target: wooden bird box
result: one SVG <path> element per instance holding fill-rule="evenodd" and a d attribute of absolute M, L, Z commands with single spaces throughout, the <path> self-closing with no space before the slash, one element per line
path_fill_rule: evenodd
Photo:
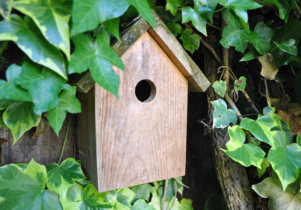
<path fill-rule="evenodd" d="M 120 42 L 115 43 L 112 47 L 121 57 L 125 66 L 125 73 L 114 66 L 114 69 L 120 77 L 119 100 L 112 94 L 102 88 L 92 80 L 90 73 L 83 75 L 77 83 L 78 89 L 81 93 L 77 94 L 82 105 L 82 112 L 78 117 L 78 134 L 79 156 L 83 164 L 83 167 L 99 192 L 107 191 L 185 175 L 186 153 L 187 115 L 188 92 L 203 92 L 209 87 L 210 83 L 197 66 L 187 54 L 181 45 L 155 13 L 157 32 L 142 17 L 133 23 L 123 35 Z"/>

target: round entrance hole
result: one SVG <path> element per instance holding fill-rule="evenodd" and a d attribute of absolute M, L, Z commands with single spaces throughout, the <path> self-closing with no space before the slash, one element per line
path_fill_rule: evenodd
<path fill-rule="evenodd" d="M 156 89 L 155 85 L 152 81 L 148 80 L 141 80 L 136 86 L 135 90 L 135 94 L 138 100 L 144 103 L 147 103 L 152 101 L 155 97 L 156 93 Z"/>

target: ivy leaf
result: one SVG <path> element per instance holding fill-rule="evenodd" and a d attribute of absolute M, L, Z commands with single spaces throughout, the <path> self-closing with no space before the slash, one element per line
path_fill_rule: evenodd
<path fill-rule="evenodd" d="M 294 39 L 291 39 L 287 40 L 288 41 L 281 43 L 283 44 L 280 44 L 275 41 L 274 42 L 275 44 L 280 50 L 293 55 L 298 55 L 298 50 L 296 46 L 295 45 L 295 41 Z"/>
<path fill-rule="evenodd" d="M 13 8 L 18 10 L 24 14 L 32 18 L 44 36 L 50 43 L 63 51 L 70 61 L 70 48 L 69 27 L 68 23 L 70 19 L 71 15 L 72 7 L 72 1 L 70 0 L 61 1 L 53 0 L 44 0 L 40 1 L 32 0 L 19 0 L 21 1 L 16 1 L 11 4 Z"/>
<path fill-rule="evenodd" d="M 268 159 L 277 175 L 278 175 L 284 190 L 284 192 L 288 185 L 296 181 L 299 176 L 299 168 L 301 165 L 301 147 L 297 144 L 294 143 L 285 148 L 286 147 L 282 145 L 278 146 L 274 149 L 270 149 L 268 156 Z"/>
<path fill-rule="evenodd" d="M 193 26 L 199 31 L 206 36 L 207 36 L 206 24 L 207 18 L 207 14 L 213 11 L 208 7 L 206 5 L 202 5 L 201 3 L 197 1 L 194 5 L 194 9 L 193 9 L 189 6 L 183 7 L 182 10 L 182 23 L 185 23 L 191 21 Z"/>
<path fill-rule="evenodd" d="M 30 102 L 21 102 L 17 101 L 13 103 L 4 111 L 3 118 L 4 122 L 13 134 L 14 141 L 14 145 L 24 133 L 33 127 L 38 125 L 40 121 L 41 117 L 41 115 L 36 115 L 33 111 L 33 104 Z"/>
<path fill-rule="evenodd" d="M 31 160 L 26 169 L 23 169 L 17 165 L 13 164 L 7 165 L 0 168 L 0 197 L 1 199 L 0 204 L 2 209 L 30 209 L 53 210 L 62 210 L 62 207 L 59 201 L 59 197 L 56 193 L 45 190 L 46 184 L 46 170 L 45 166 L 40 165 L 33 160 Z"/>
<path fill-rule="evenodd" d="M 187 28 L 186 28 L 184 32 L 183 32 L 181 37 L 180 38 L 183 42 L 183 44 L 186 50 L 190 51 L 192 55 L 194 52 L 194 51 L 198 49 L 200 45 L 200 40 L 203 38 L 200 35 L 196 34 L 192 34 L 192 30 Z"/>
<path fill-rule="evenodd" d="M 171 201 L 173 198 L 175 194 L 175 183 L 174 179 L 169 179 L 168 182 L 167 190 L 166 195 L 166 199 L 167 201 Z M 163 181 L 161 186 L 158 187 L 157 191 L 159 196 L 163 198 L 164 190 L 165 181 L 161 180 Z M 178 183 L 177 184 L 177 190 L 182 196 L 183 192 L 183 186 Z M 176 179 L 181 182 L 182 181 L 182 177 L 177 177 Z"/>
<path fill-rule="evenodd" d="M 175 16 L 178 10 L 176 9 L 181 6 L 183 2 L 183 0 L 167 0 L 166 5 L 166 10 L 168 10 L 172 13 L 171 14 Z"/>
<path fill-rule="evenodd" d="M 271 47 L 270 41 L 274 35 L 274 30 L 268 27 L 263 23 L 265 22 L 260 22 L 255 26 L 254 31 L 258 33 L 258 38 L 254 40 L 251 40 L 251 42 L 259 53 L 262 55 L 266 54 L 270 51 Z"/>
<path fill-rule="evenodd" d="M 119 42 L 120 40 L 119 28 L 120 18 L 115 18 L 113 19 L 107 20 L 107 21 L 103 23 L 106 29 L 112 33 L 118 40 Z"/>
<path fill-rule="evenodd" d="M 156 210 L 156 208 L 154 206 L 150 205 L 147 203 L 145 202 L 147 201 L 141 199 L 136 201 L 131 209 L 132 210 Z"/>
<path fill-rule="evenodd" d="M 240 127 L 246 130 L 248 130 L 258 139 L 272 146 L 273 147 L 275 147 L 275 141 L 270 131 L 271 128 L 278 125 L 276 123 L 271 117 L 267 116 L 261 116 L 263 117 L 259 117 L 256 121 L 252 119 L 248 118 L 244 118 L 241 122 Z"/>
<path fill-rule="evenodd" d="M 234 87 L 234 88 L 236 92 L 241 91 L 243 91 L 245 89 L 246 85 L 246 77 L 243 76 L 238 79 L 240 80 L 235 80 Z"/>
<path fill-rule="evenodd" d="M 13 0 L 0 0 L 0 14 L 5 18 L 9 17 L 12 7 L 10 5 L 11 2 L 13 2 Z"/>
<path fill-rule="evenodd" d="M 226 82 L 222 80 L 218 81 L 215 81 L 213 85 L 212 86 L 214 89 L 215 93 L 219 94 L 222 98 L 224 97 L 226 92 L 227 88 Z"/>
<path fill-rule="evenodd" d="M 189 199 L 187 199 L 183 198 L 180 202 L 180 203 L 183 207 L 183 210 L 193 210 L 192 201 Z"/>
<path fill-rule="evenodd" d="M 293 135 L 292 131 L 289 127 L 289 123 L 287 122 L 281 121 L 282 132 L 283 130 L 286 134 L 287 138 L 287 145 L 291 144 L 293 141 Z"/>
<path fill-rule="evenodd" d="M 253 49 L 250 51 L 245 55 L 243 57 L 240 61 L 240 62 L 245 61 L 249 61 L 254 59 L 262 55 L 254 49 Z"/>
<path fill-rule="evenodd" d="M 227 8 L 229 8 L 235 12 L 237 16 L 239 16 L 246 24 L 248 21 L 248 17 L 247 10 L 256 9 L 262 7 L 262 5 L 260 5 L 257 3 L 251 0 L 216 0 L 218 3 L 226 7 Z"/>
<path fill-rule="evenodd" d="M 155 28 L 156 28 L 156 23 L 154 17 L 147 0 L 113 0 L 109 1 L 105 0 L 88 0 L 84 1 L 80 0 L 73 0 L 72 20 L 73 26 L 71 30 L 71 35 L 73 36 L 82 32 L 83 32 L 95 29 L 99 23 L 107 22 L 105 21 L 119 17 L 124 14 L 130 5 L 132 5 L 137 9 L 141 16 Z"/>
<path fill-rule="evenodd" d="M 148 203 L 150 196 L 150 194 L 153 193 L 153 190 L 151 185 L 149 184 L 142 184 L 144 185 L 139 185 L 131 187 L 132 190 L 136 195 L 132 201 L 131 202 L 132 204 L 136 202 L 137 200 L 142 199 L 146 200 Z"/>
<path fill-rule="evenodd" d="M 295 75 L 294 82 L 294 90 L 296 91 L 294 91 L 297 97 L 299 105 L 300 103 L 301 105 L 301 91 L 297 91 L 300 90 L 301 86 L 301 82 L 300 84 L 301 78 L 301 71 L 300 71 Z"/>
<path fill-rule="evenodd" d="M 81 210 L 85 209 L 86 210 L 111 210 L 113 206 L 111 204 L 104 201 L 106 197 L 107 192 L 105 193 L 98 193 L 96 189 L 93 185 L 94 184 L 88 184 L 84 189 L 81 196 L 81 200 L 77 201 L 78 202 L 72 203 L 74 204 L 65 209 L 68 210 Z"/>
<path fill-rule="evenodd" d="M 252 189 L 259 195 L 264 198 L 269 198 L 269 200 L 268 205 L 270 210 L 291 210 L 300 209 L 301 207 L 301 192 L 299 191 L 300 185 L 300 181 L 299 179 L 294 183 L 288 186 L 284 193 L 280 182 L 279 179 L 273 176 L 274 177 L 269 177 L 262 181 L 262 182 L 255 185 L 252 185 Z"/>
<path fill-rule="evenodd" d="M 232 127 L 228 127 L 229 134 L 230 136 L 230 140 L 226 145 L 229 150 L 226 150 L 222 148 L 220 149 L 223 151 L 230 157 L 235 161 L 246 167 L 253 165 L 259 168 L 261 167 L 261 165 L 264 155 L 265 157 L 265 152 L 258 147 L 252 144 L 244 144 L 245 140 L 245 134 L 243 130 L 238 126 L 234 126 Z"/>
<path fill-rule="evenodd" d="M 63 209 L 67 209 L 76 203 L 76 202 L 81 200 L 82 193 L 84 188 L 79 184 L 78 184 L 75 182 L 72 186 L 68 188 L 66 195 L 64 198 L 61 195 L 60 197 L 60 201 L 63 207 Z"/>
<path fill-rule="evenodd" d="M 134 199 L 135 195 L 135 193 L 131 190 L 128 188 L 124 188 L 116 191 L 117 193 L 117 200 L 114 207 L 114 210 L 130 210 L 130 202 Z"/>
<path fill-rule="evenodd" d="M 270 107 L 268 106 L 264 108 L 263 111 L 263 115 L 266 115 L 272 118 L 280 128 L 281 126 L 282 128 L 281 117 L 275 113 L 276 109 L 274 107 Z"/>
<path fill-rule="evenodd" d="M 82 112 L 81 111 L 81 105 L 79 101 L 76 97 L 76 87 L 71 87 L 71 90 L 65 90 L 60 94 L 57 105 L 48 112 L 48 117 L 49 123 L 54 130 L 58 137 L 63 124 L 66 117 L 67 111 L 73 114 Z"/>
<path fill-rule="evenodd" d="M 33 21 L 29 17 L 25 16 L 24 20 L 16 14 L 11 14 L 7 19 L 0 22 L 0 40 L 7 40 L 14 41 L 23 52 L 32 60 L 37 63 L 45 66 L 54 71 L 61 76 L 67 80 L 67 76 L 64 64 L 64 60 L 62 55 L 60 51 L 54 46 L 49 43 L 43 36 Z"/>
<path fill-rule="evenodd" d="M 28 90 L 29 94 L 31 97 L 34 104 L 34 111 L 36 114 L 40 114 L 49 110 L 53 108 L 57 104 L 58 100 L 58 94 L 61 90 L 66 81 L 65 79 L 64 79 L 54 72 L 47 68 L 41 69 L 40 66 L 30 61 L 24 61 L 21 72 L 15 80 L 21 87 Z"/>
<path fill-rule="evenodd" d="M 225 202 L 223 195 L 211 194 L 206 201 L 206 203 L 204 209 L 205 210 L 228 210 L 228 208 Z"/>
<path fill-rule="evenodd" d="M 110 38 L 109 34 L 105 30 L 100 34 L 99 34 L 94 42 L 85 34 L 80 34 L 74 37 L 73 41 L 76 47 L 74 52 L 71 56 L 68 69 L 69 74 L 76 73 L 81 73 L 89 69 L 91 73 L 92 77 L 100 86 L 109 91 L 117 97 L 118 97 L 119 80 L 118 76 L 112 68 L 112 64 L 113 65 L 125 71 L 125 68 L 122 61 L 118 55 L 110 46 Z"/>
<path fill-rule="evenodd" d="M 207 7 L 212 11 L 207 13 L 207 18 L 211 21 L 209 22 L 213 23 L 213 18 L 214 12 L 216 8 L 217 4 L 216 0 L 195 0 L 193 1 L 198 2 L 202 4 L 207 6 Z"/>
<path fill-rule="evenodd" d="M 26 101 L 30 102 L 31 100 L 31 98 L 26 90 L 23 89 L 14 82 L 15 78 L 21 73 L 22 68 L 19 66 L 15 64 L 11 64 L 6 71 L 6 77 L 7 81 L 1 80 L 0 81 L 0 100 L 5 100 L 4 102 L 8 102 L 10 101 L 6 99 L 21 101 Z"/>
<path fill-rule="evenodd" d="M 227 109 L 227 105 L 225 101 L 221 99 L 217 99 L 219 100 L 213 101 L 211 103 L 215 108 L 213 115 L 214 120 L 213 121 L 213 127 L 218 128 L 224 128 L 229 125 L 230 121 L 231 122 L 235 124 L 237 123 L 237 119 L 236 112 L 232 109 Z"/>
<path fill-rule="evenodd" d="M 293 7 L 294 3 L 293 1 L 289 1 L 292 3 L 288 3 L 290 2 L 286 0 L 264 0 L 263 2 L 274 4 L 278 8 L 279 12 L 279 17 L 287 22 L 289 15 L 290 12 Z"/>
<path fill-rule="evenodd" d="M 258 175 L 258 179 L 259 178 L 264 174 L 266 170 L 270 165 L 270 163 L 266 157 L 264 157 L 262 163 L 261 162 L 261 167 L 259 168 L 257 168 Z"/>
<path fill-rule="evenodd" d="M 298 133 L 296 140 L 297 143 L 300 147 L 301 145 L 301 135 L 299 134 Z"/>
<path fill-rule="evenodd" d="M 55 192 L 59 194 L 64 198 L 69 187 L 73 185 L 75 180 L 81 180 L 86 178 L 82 171 L 81 166 L 78 162 L 76 162 L 74 158 L 68 158 L 59 165 L 55 163 L 50 163 L 50 164 L 46 166 L 47 170 L 47 186 L 49 190 Z"/>

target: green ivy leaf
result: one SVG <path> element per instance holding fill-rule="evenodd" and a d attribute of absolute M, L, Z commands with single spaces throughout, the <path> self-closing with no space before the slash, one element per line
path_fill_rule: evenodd
<path fill-rule="evenodd" d="M 229 8 L 235 12 L 238 17 L 242 18 L 242 19 L 246 24 L 248 21 L 248 15 L 247 10 L 257 9 L 258 8 L 262 7 L 262 5 L 260 5 L 257 3 L 251 0 L 216 0 L 217 2 L 227 8 Z"/>
<path fill-rule="evenodd" d="M 301 135 L 299 134 L 298 133 L 296 140 L 297 143 L 300 147 L 301 145 Z"/>
<path fill-rule="evenodd" d="M 243 57 L 240 61 L 240 62 L 245 61 L 249 61 L 254 59 L 262 55 L 259 53 L 254 49 L 253 49 L 250 51 L 245 55 Z"/>
<path fill-rule="evenodd" d="M 50 43 L 63 51 L 70 61 L 70 48 L 69 27 L 68 23 L 70 19 L 71 15 L 72 7 L 72 0 L 66 0 L 63 1 L 59 0 L 42 0 L 38 1 L 34 0 L 20 0 L 12 3 L 13 8 L 18 10 L 24 14 L 32 18 L 44 36 Z"/>
<path fill-rule="evenodd" d="M 0 81 L 0 100 L 3 100 L 1 104 L 2 109 L 8 107 L 4 105 L 9 105 L 12 99 L 13 100 L 22 101 L 26 101 L 30 102 L 32 100 L 27 91 L 23 89 L 14 82 L 15 78 L 21 73 L 22 68 L 15 64 L 11 64 L 6 71 L 6 77 L 7 81 L 1 80 Z"/>
<path fill-rule="evenodd" d="M 227 105 L 225 101 L 221 99 L 217 99 L 219 100 L 213 101 L 211 103 L 215 108 L 214 112 L 213 113 L 213 127 L 218 128 L 224 128 L 229 125 L 230 121 L 231 122 L 235 124 L 237 123 L 237 119 L 236 112 L 232 109 L 227 109 Z"/>
<path fill-rule="evenodd" d="M 119 27 L 120 19 L 120 18 L 116 18 L 108 20 L 107 21 L 103 23 L 106 29 L 109 31 L 120 41 Z"/>
<path fill-rule="evenodd" d="M 94 184 L 88 184 L 84 189 L 81 196 L 81 200 L 78 201 L 74 203 L 65 210 L 113 210 L 112 205 L 111 203 L 108 203 L 104 201 L 108 193 L 98 193 L 96 189 L 93 185 Z"/>
<path fill-rule="evenodd" d="M 86 178 L 82 171 L 81 166 L 78 162 L 76 162 L 74 158 L 68 158 L 59 165 L 55 163 L 50 163 L 50 164 L 46 166 L 47 170 L 47 186 L 49 190 L 55 192 L 59 194 L 64 198 L 69 187 L 73 185 L 75 180 L 81 180 Z"/>
<path fill-rule="evenodd" d="M 62 207 L 59 201 L 59 197 L 56 193 L 45 190 L 47 177 L 46 174 L 46 170 L 45 166 L 40 165 L 33 160 L 31 160 L 26 169 L 22 169 L 22 168 L 14 164 L 7 165 L 0 168 L 0 183 L 1 181 L 0 190 L 0 203 L 1 209 L 29 209 L 52 210 L 62 210 Z"/>
<path fill-rule="evenodd" d="M 176 15 L 178 10 L 176 9 L 181 6 L 183 2 L 183 0 L 167 0 L 166 5 L 166 10 L 168 10 L 172 13 L 171 14 L 175 16 Z"/>
<path fill-rule="evenodd" d="M 289 18 L 289 14 L 292 8 L 293 8 L 294 2 L 295 1 L 289 0 L 290 1 L 284 0 L 264 0 L 263 2 L 274 4 L 278 8 L 279 12 L 279 17 L 287 22 L 288 18 Z"/>
<path fill-rule="evenodd" d="M 261 165 L 264 155 L 265 157 L 265 152 L 258 147 L 252 144 L 244 144 L 245 140 L 245 134 L 243 130 L 238 126 L 234 126 L 232 127 L 228 127 L 228 131 L 230 136 L 230 140 L 226 145 L 229 150 L 226 150 L 222 148 L 220 149 L 223 151 L 230 157 L 235 161 L 246 167 L 253 165 L 259 168 L 261 167 Z"/>
<path fill-rule="evenodd" d="M 207 18 L 211 21 L 209 22 L 213 23 L 213 18 L 214 12 L 216 8 L 217 4 L 217 1 L 215 0 L 195 0 L 193 1 L 198 2 L 202 4 L 207 6 L 207 7 L 212 11 L 207 13 Z"/>
<path fill-rule="evenodd" d="M 73 205 L 77 202 L 82 200 L 81 196 L 84 188 L 80 185 L 75 182 L 72 186 L 68 188 L 67 192 L 65 197 L 60 196 L 60 201 L 63 207 L 63 209 L 67 209 Z"/>
<path fill-rule="evenodd" d="M 136 201 L 131 209 L 132 210 L 156 210 L 156 208 L 154 206 L 150 205 L 147 203 L 145 202 L 147 201 L 141 199 Z"/>
<path fill-rule="evenodd" d="M 29 94 L 31 97 L 34 104 L 34 112 L 38 115 L 51 109 L 58 103 L 58 95 L 66 81 L 65 79 L 64 79 L 54 72 L 47 68 L 41 69 L 40 66 L 30 61 L 25 61 L 23 64 L 21 73 L 15 78 L 15 82 L 25 89 L 27 89 Z"/>
<path fill-rule="evenodd" d="M 265 22 L 260 22 L 255 26 L 254 31 L 258 33 L 258 38 L 254 40 L 251 40 L 251 42 L 259 53 L 262 55 L 269 53 L 269 52 L 271 48 L 271 44 L 270 42 L 272 38 L 274 35 L 274 30 L 268 27 L 263 23 Z"/>
<path fill-rule="evenodd" d="M 124 188 L 116 191 L 117 193 L 117 200 L 114 207 L 114 210 L 130 210 L 130 202 L 134 199 L 135 195 L 135 193 L 131 190 L 128 188 Z"/>
<path fill-rule="evenodd" d="M 206 203 L 204 209 L 205 210 L 228 210 L 228 208 L 225 202 L 223 195 L 211 194 L 206 201 Z"/>
<path fill-rule="evenodd" d="M 241 91 L 243 91 L 245 89 L 246 85 L 246 77 L 243 76 L 238 79 L 240 80 L 235 80 L 234 84 L 234 88 L 236 92 Z"/>
<path fill-rule="evenodd" d="M 183 207 L 183 210 L 193 210 L 192 201 L 189 199 L 187 199 L 183 198 L 180 202 L 180 203 Z M 212 210 L 211 208 L 210 210 Z M 220 208 L 219 210 L 221 210 Z"/>
<path fill-rule="evenodd" d="M 91 73 L 92 77 L 100 86 L 109 91 L 117 97 L 118 97 L 119 80 L 118 76 L 112 68 L 112 64 L 113 65 L 125 71 L 125 68 L 122 61 L 118 55 L 110 46 L 110 38 L 109 34 L 105 30 L 100 34 L 99 34 L 94 42 L 85 34 L 80 34 L 74 37 L 73 41 L 76 47 L 74 52 L 71 56 L 68 69 L 69 74 L 76 73 L 81 73 L 89 69 Z"/>
<path fill-rule="evenodd" d="M 192 30 L 187 28 L 186 28 L 184 32 L 183 32 L 181 37 L 180 38 L 183 42 L 184 48 L 189 51 L 190 51 L 192 55 L 196 49 L 197 50 L 198 49 L 200 45 L 200 40 L 203 38 L 200 35 L 196 34 L 192 34 Z"/>
<path fill-rule="evenodd" d="M 278 145 L 275 149 L 271 148 L 268 155 L 268 159 L 277 175 L 278 175 L 281 182 L 284 190 L 286 189 L 288 185 L 296 181 L 299 176 L 299 168 L 301 165 L 301 147 L 297 144 L 294 143 L 285 148 L 285 146 L 283 145 Z"/>
<path fill-rule="evenodd" d="M 259 117 L 256 121 L 252 119 L 248 118 L 244 118 L 241 122 L 240 127 L 246 130 L 248 130 L 258 139 L 272 146 L 273 147 L 275 147 L 275 141 L 270 131 L 271 128 L 278 125 L 276 123 L 271 117 L 267 116 L 261 116 L 263 117 Z"/>
<path fill-rule="evenodd" d="M 289 185 L 285 191 L 283 191 L 281 184 L 278 178 L 273 176 L 274 177 L 269 177 L 262 181 L 262 182 L 255 185 L 252 185 L 252 189 L 260 196 L 264 198 L 269 198 L 269 200 L 268 205 L 270 210 L 291 210 L 300 209 L 301 207 L 301 192 L 299 191 L 300 187 L 300 182 L 299 178 L 294 184 Z"/>
<path fill-rule="evenodd" d="M 99 23 L 102 23 L 108 20 L 113 19 L 119 17 L 124 14 L 130 5 L 132 5 L 137 9 L 141 16 L 155 28 L 156 28 L 156 23 L 154 17 L 147 0 L 113 0 L 109 1 L 105 0 L 84 0 L 86 1 L 78 0 L 73 1 L 72 19 L 73 27 L 72 25 L 71 35 L 73 36 L 82 32 L 83 32 L 95 29 Z"/>
<path fill-rule="evenodd" d="M 182 10 L 182 23 L 185 23 L 191 21 L 193 26 L 199 31 L 206 36 L 207 36 L 206 24 L 207 18 L 207 14 L 213 11 L 208 7 L 206 5 L 202 5 L 198 0 L 194 5 L 194 9 L 193 9 L 189 6 L 183 7 Z"/>
<path fill-rule="evenodd" d="M 81 105 L 79 101 L 76 97 L 76 87 L 71 87 L 71 90 L 65 90 L 60 94 L 57 105 L 48 112 L 48 117 L 49 123 L 54 130 L 58 137 L 63 124 L 66 117 L 67 112 L 74 114 L 76 113 L 80 113 L 81 111 Z"/>
<path fill-rule="evenodd" d="M 275 44 L 280 50 L 293 55 L 298 55 L 298 50 L 296 46 L 295 45 L 295 41 L 294 39 L 291 39 L 287 40 L 288 41 L 281 43 L 283 44 L 280 44 L 275 41 L 274 42 Z"/>
<path fill-rule="evenodd" d="M 149 184 L 142 184 L 144 185 L 139 185 L 131 187 L 132 190 L 136 195 L 132 201 L 131 202 L 132 204 L 136 202 L 137 200 L 142 199 L 146 200 L 148 203 L 150 196 L 150 194 L 153 193 L 153 190 L 151 185 Z"/>
<path fill-rule="evenodd" d="M 166 199 L 167 201 L 171 201 L 173 198 L 175 194 L 175 183 L 174 179 L 169 179 L 168 182 L 167 190 L 166 195 Z M 158 187 L 157 191 L 159 196 L 162 197 L 163 197 L 165 184 L 165 181 L 163 181 L 161 186 Z M 183 186 L 178 183 L 177 184 L 177 190 L 182 196 L 183 192 Z M 181 182 L 182 181 L 182 177 L 177 177 L 176 179 Z"/>
<path fill-rule="evenodd" d="M 5 123 L 12 133 L 13 135 L 14 141 L 14 145 L 24 133 L 30 129 L 35 126 L 37 126 L 40 121 L 41 117 L 41 115 L 36 115 L 33 111 L 33 104 L 30 102 L 21 102 L 15 101 L 17 102 L 12 103 L 5 111 L 3 115 L 3 119 Z"/>
<path fill-rule="evenodd" d="M 261 162 L 261 167 L 259 168 L 257 168 L 258 176 L 259 179 L 265 172 L 268 167 L 270 167 L 270 163 L 266 157 L 264 157 L 262 163 Z"/>
<path fill-rule="evenodd" d="M 67 80 L 67 76 L 64 64 L 64 59 L 60 51 L 54 46 L 49 43 L 43 36 L 33 21 L 29 17 L 25 16 L 24 20 L 16 14 L 11 14 L 7 19 L 0 22 L 0 40 L 7 40 L 14 41 L 23 52 L 32 60 L 37 63 L 45 66 L 54 71 Z"/>
<path fill-rule="evenodd" d="M 215 81 L 213 85 L 212 86 L 214 89 L 215 93 L 219 94 L 222 98 L 224 97 L 226 92 L 227 88 L 226 82 L 222 80 L 218 81 Z"/>
<path fill-rule="evenodd" d="M 13 0 L 0 0 L 0 14 L 5 18 L 9 17 L 12 7 L 10 5 L 11 2 L 13 2 Z"/>

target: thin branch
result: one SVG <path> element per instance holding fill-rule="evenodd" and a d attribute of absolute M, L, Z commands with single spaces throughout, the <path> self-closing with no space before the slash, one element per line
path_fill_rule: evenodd
<path fill-rule="evenodd" d="M 172 210 L 173 207 L 177 198 L 177 183 L 176 178 L 174 178 L 175 190 L 175 194 L 172 206 L 171 207 L 169 210 Z"/>
<path fill-rule="evenodd" d="M 190 188 L 181 182 L 179 180 L 175 179 L 177 183 L 178 183 L 183 186 L 189 189 L 190 189 Z M 202 123 L 210 128 L 208 125 L 201 121 L 201 123 Z"/>
<path fill-rule="evenodd" d="M 165 204 L 166 198 L 167 189 L 168 185 L 168 179 L 166 179 L 165 182 L 164 192 L 163 199 L 163 206 L 162 210 L 166 210 Z"/>
<path fill-rule="evenodd" d="M 266 91 L 266 97 L 268 105 L 269 106 L 271 107 L 271 101 L 270 100 L 268 87 L 267 83 L 267 79 L 265 77 L 264 80 Z"/>

